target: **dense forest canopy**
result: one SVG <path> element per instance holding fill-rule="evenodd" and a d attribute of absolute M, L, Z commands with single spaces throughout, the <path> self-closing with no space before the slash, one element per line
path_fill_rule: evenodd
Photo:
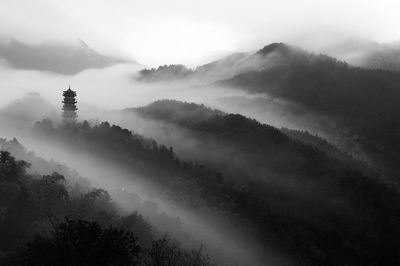
<path fill-rule="evenodd" d="M 298 176 L 305 172 L 312 165 L 319 164 L 312 161 L 317 158 L 321 160 L 327 155 L 338 160 L 343 164 L 361 171 L 371 173 L 375 172 L 371 167 L 347 154 L 321 138 L 305 132 L 286 129 L 278 129 L 268 125 L 262 124 L 257 121 L 238 114 L 229 114 L 192 103 L 185 103 L 177 101 L 163 100 L 151 104 L 147 106 L 130 110 L 131 112 L 148 119 L 158 121 L 162 123 L 175 125 L 190 132 L 190 136 L 201 144 L 197 145 L 198 150 L 193 154 L 195 155 L 201 152 L 208 154 L 205 158 L 211 158 L 204 163 L 211 164 L 221 161 L 228 157 L 216 156 L 210 156 L 220 150 L 229 149 L 231 153 L 225 169 L 233 173 L 243 173 L 243 163 L 249 169 L 250 175 L 267 175 L 274 171 L 286 174 L 290 171 Z M 174 135 L 173 127 L 160 127 L 165 135 Z M 230 163 L 237 157 L 235 164 Z M 303 143 L 311 145 L 312 147 L 302 144 Z M 285 165 L 291 165 L 290 169 Z M 260 171 L 255 174 L 255 170 Z"/>
<path fill-rule="evenodd" d="M 282 165 L 291 158 L 297 162 L 298 168 L 291 173 L 291 168 L 270 177 L 283 181 L 278 185 L 260 185 L 264 176 L 255 177 L 258 182 L 248 180 L 243 178 L 238 181 L 232 181 L 217 170 L 194 162 L 181 161 L 172 149 L 164 146 L 107 122 L 92 127 L 85 122 L 72 128 L 56 128 L 45 122 L 37 123 L 36 128 L 40 134 L 69 144 L 78 149 L 82 148 L 107 158 L 128 169 L 145 173 L 151 182 L 162 185 L 164 197 L 188 208 L 202 208 L 206 215 L 219 216 L 232 228 L 247 225 L 253 235 L 264 244 L 272 243 L 280 250 L 307 263 L 337 265 L 346 263 L 359 265 L 373 262 L 377 264 L 396 265 L 399 260 L 394 254 L 398 254 L 398 233 L 400 195 L 397 187 L 386 183 L 375 177 L 369 177 L 341 162 L 328 156 L 314 147 L 297 142 L 275 129 L 237 115 L 215 115 L 208 120 L 199 122 L 195 130 L 209 130 L 211 134 L 228 142 L 232 139 L 239 140 L 241 145 L 252 147 L 257 155 L 257 148 L 266 151 L 270 150 L 275 156 L 266 159 Z M 278 151 L 285 155 L 276 156 Z M 240 219 L 228 219 L 235 216 Z M 304 158 L 299 160 L 299 155 Z"/>
<path fill-rule="evenodd" d="M 2 237 L 0 248 L 0 264 L 5 265 L 86 265 L 163 265 L 168 261 L 174 265 L 187 265 L 200 266 L 211 265 L 207 256 L 203 255 L 202 250 L 186 251 L 167 236 L 157 236 L 157 232 L 144 217 L 136 212 L 123 215 L 106 190 L 93 188 L 85 193 L 79 192 L 85 188 L 80 188 L 78 183 L 71 187 L 65 177 L 56 172 L 49 175 L 27 174 L 27 170 L 31 165 L 25 161 L 17 160 L 7 151 L 0 151 L 0 189 L 1 193 L 0 204 L 0 233 Z M 2 141 L 10 147 L 20 146 L 14 142 L 9 143 Z"/>

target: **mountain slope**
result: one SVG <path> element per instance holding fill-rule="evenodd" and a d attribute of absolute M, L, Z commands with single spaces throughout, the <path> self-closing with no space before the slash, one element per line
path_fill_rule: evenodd
<path fill-rule="evenodd" d="M 119 63 L 127 62 L 128 61 L 113 58 L 102 55 L 98 53 L 88 46 L 85 42 L 78 40 L 76 44 L 68 44 L 49 42 L 37 45 L 32 45 L 23 43 L 15 39 L 12 39 L 8 42 L 4 43 L 0 43 L 0 58 L 4 59 L 11 68 L 20 69 L 47 71 L 67 75 L 72 75 L 80 72 L 86 69 L 93 68 L 104 68 Z"/>
<path fill-rule="evenodd" d="M 76 182 L 73 188 L 69 187 L 75 180 L 55 172 L 49 175 L 35 174 L 27 174 L 31 164 L 23 160 L 19 160 L 4 149 L 10 149 L 18 154 L 33 160 L 33 164 L 39 164 L 51 171 L 56 162 L 48 162 L 41 158 L 36 157 L 32 152 L 27 153 L 25 149 L 15 140 L 8 142 L 0 137 L 0 234 L 2 238 L 0 245 L 0 265 L 56 265 L 62 261 L 67 265 L 93 265 L 112 264 L 135 265 L 144 263 L 156 265 L 160 259 L 157 252 L 163 252 L 163 258 L 170 261 L 174 261 L 177 265 L 187 265 L 196 260 L 199 265 L 212 266 L 207 255 L 203 255 L 202 249 L 189 251 L 186 246 L 183 248 L 171 243 L 176 240 L 164 236 L 158 240 L 156 228 L 145 218 L 136 211 L 127 213 L 122 212 L 119 205 L 110 196 L 106 190 L 93 188 L 84 183 Z M 68 173 L 72 172 L 65 166 L 61 166 Z M 133 255 L 135 260 L 129 259 Z M 163 214 L 164 221 L 167 216 Z M 132 196 L 130 202 L 134 201 Z"/>
<path fill-rule="evenodd" d="M 341 39 L 343 38 L 333 39 L 326 42 L 310 37 L 302 41 L 304 46 L 347 62 L 352 65 L 370 69 L 378 69 L 400 71 L 400 46 L 396 42 L 390 43 L 378 43 L 367 39 L 347 38 Z"/>
<path fill-rule="evenodd" d="M 309 265 L 319 264 L 338 265 L 346 264 L 355 265 L 370 264 L 380 252 L 371 251 L 362 254 L 357 251 L 348 256 L 335 244 L 344 245 L 359 246 L 371 241 L 366 238 L 358 236 L 357 230 L 348 229 L 349 224 L 358 226 L 365 222 L 364 217 L 376 212 L 370 209 L 374 204 L 372 198 L 382 197 L 381 191 L 368 195 L 374 187 L 395 189 L 391 193 L 398 194 L 397 189 L 382 182 L 379 178 L 367 176 L 354 169 L 361 167 L 358 162 L 334 147 L 314 137 L 298 132 L 285 131 L 287 135 L 277 129 L 239 115 L 219 113 L 199 105 L 170 101 L 161 101 L 132 111 L 148 119 L 156 120 L 167 124 L 171 123 L 190 132 L 183 136 L 172 127 L 164 126 L 164 130 L 160 134 L 178 137 L 175 143 L 176 147 L 188 142 L 199 141 L 194 147 L 192 157 L 188 157 L 188 152 L 185 158 L 211 166 L 224 174 L 223 182 L 231 182 L 243 190 L 242 199 L 250 211 L 245 213 L 245 217 L 253 217 L 250 223 L 254 224 L 258 218 L 263 228 L 255 226 L 260 238 L 267 228 L 273 227 L 272 231 L 267 231 L 265 236 L 273 243 L 279 243 L 295 252 L 297 248 L 301 248 L 300 257 L 306 254 Z M 253 200 L 248 193 L 263 200 L 259 209 L 252 205 Z M 176 115 L 169 110 L 183 110 L 188 108 L 192 110 L 186 118 L 181 112 Z M 387 234 L 379 230 L 372 234 L 381 239 Z M 287 134 L 294 137 L 310 144 L 305 145 L 288 137 Z M 262 217 L 254 217 L 254 212 L 266 215 Z M 288 242 L 296 243 L 295 246 L 287 247 Z M 192 113 L 200 113 L 199 118 L 194 117 Z M 392 264 L 395 260 L 390 259 L 387 263 Z M 377 213 L 387 207 L 378 208 Z M 326 151 L 322 153 L 318 147 Z M 365 210 L 364 204 L 369 205 Z M 210 114 L 204 117 L 204 113 Z"/>
<path fill-rule="evenodd" d="M 125 110 L 125 112 L 132 112 L 146 119 L 157 121 L 165 125 L 158 128 L 158 135 L 163 136 L 162 140 L 183 151 L 187 159 L 199 161 L 208 165 L 212 165 L 218 169 L 230 175 L 237 176 L 245 176 L 249 179 L 255 181 L 254 176 L 260 182 L 270 181 L 272 175 L 276 174 L 288 176 L 293 174 L 298 177 L 304 175 L 304 179 L 312 176 L 308 171 L 310 165 L 317 165 L 323 162 L 327 155 L 340 161 L 344 165 L 364 171 L 370 171 L 368 167 L 322 139 L 308 134 L 286 129 L 280 130 L 268 125 L 262 124 L 257 121 L 238 114 L 229 114 L 200 105 L 170 100 L 156 101 L 148 106 Z M 319 151 L 288 138 L 288 136 L 299 140 L 314 147 L 320 148 L 326 155 Z M 313 159 L 320 158 L 318 162 Z M 293 166 L 289 169 L 287 165 Z"/>
<path fill-rule="evenodd" d="M 238 74 L 257 69 L 264 68 L 267 64 L 268 61 L 256 54 L 248 53 L 234 53 L 234 54 L 198 67 L 195 69 L 189 69 L 182 65 L 168 65 L 157 67 L 159 68 L 145 69 L 141 70 L 137 79 L 140 81 L 162 81 L 185 80 L 191 80 L 195 82 L 210 83 L 215 81 L 232 77 Z"/>
<path fill-rule="evenodd" d="M 273 244 L 303 262 L 310 264 L 338 265 L 349 264 L 354 265 L 377 264 L 394 265 L 399 262 L 398 226 L 400 219 L 398 208 L 400 196 L 396 188 L 386 184 L 378 179 L 366 176 L 327 156 L 311 147 L 294 141 L 275 129 L 244 118 L 238 115 L 229 115 L 221 117 L 217 115 L 208 122 L 201 122 L 193 128 L 197 131 L 208 131 L 221 140 L 226 139 L 231 143 L 235 142 L 252 148 L 271 152 L 277 159 L 269 158 L 275 162 L 287 162 L 286 176 L 280 175 L 284 182 L 277 186 L 271 184 L 263 186 L 258 183 L 234 181 L 220 174 L 214 169 L 201 164 L 184 161 L 178 158 L 173 150 L 130 132 L 117 126 L 110 126 L 107 122 L 93 128 L 83 124 L 77 125 L 73 130 L 48 128 L 45 123 L 40 129 L 42 133 L 66 142 L 79 149 L 84 149 L 112 160 L 122 167 L 145 173 L 148 180 L 161 185 L 161 191 L 170 199 L 191 208 L 204 210 L 213 217 L 224 217 L 225 227 L 236 226 L 243 223 L 247 225 L 245 231 L 257 238 L 265 245 Z M 248 150 L 249 161 L 257 151 Z M 291 150 L 293 157 L 287 156 Z M 306 172 L 296 171 L 303 168 Z M 290 176 L 291 168 L 294 172 Z"/>
<path fill-rule="evenodd" d="M 32 122 L 39 120 L 44 117 L 55 118 L 57 117 L 57 113 L 56 108 L 52 104 L 41 97 L 39 93 L 33 92 L 27 94 L 20 98 L 6 105 L 0 109 L 0 115 L 7 117 L 10 121 L 23 123 Z"/>
<path fill-rule="evenodd" d="M 329 116 L 335 121 L 336 125 L 330 133 L 336 135 L 334 131 L 340 128 L 353 132 L 358 141 L 374 160 L 379 163 L 384 164 L 383 167 L 396 168 L 400 159 L 398 155 L 400 150 L 400 127 L 398 123 L 400 111 L 400 76 L 398 72 L 378 70 L 368 70 L 352 67 L 327 56 L 310 54 L 306 52 L 292 49 L 284 44 L 276 47 L 270 45 L 257 53 L 267 55 L 273 52 L 276 56 L 275 64 L 269 68 L 257 71 L 252 71 L 238 75 L 230 79 L 217 83 L 227 87 L 239 89 L 251 93 L 259 93 L 287 100 L 302 105 L 309 110 L 315 113 Z"/>

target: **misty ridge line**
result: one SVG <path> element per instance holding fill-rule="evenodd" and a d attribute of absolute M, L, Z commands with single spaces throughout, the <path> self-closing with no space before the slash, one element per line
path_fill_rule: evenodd
<path fill-rule="evenodd" d="M 128 64 L 139 65 L 136 61 L 129 59 L 121 59 L 105 56 L 100 54 L 88 46 L 85 42 L 78 38 L 75 43 L 46 42 L 44 43 L 35 45 L 25 44 L 13 38 L 7 42 L 0 42 L 0 58 L 4 59 L 8 66 L 15 69 L 20 69 L 46 71 L 66 75 L 74 75 L 86 69 L 97 68 L 99 69 L 109 67 L 118 64 Z"/>
<path fill-rule="evenodd" d="M 147 135 L 161 142 L 172 146 L 176 148 L 180 151 L 180 143 L 179 138 L 187 139 L 190 148 L 183 148 L 183 154 L 197 158 L 201 158 L 189 151 L 203 145 L 203 147 L 210 146 L 211 150 L 213 145 L 222 149 L 232 146 L 229 144 L 224 148 L 220 145 L 222 140 L 215 141 L 210 139 L 212 146 L 204 141 L 209 138 L 205 135 L 194 135 L 196 131 L 201 130 L 196 124 L 200 122 L 206 122 L 216 116 L 231 116 L 234 114 L 225 113 L 215 109 L 211 109 L 194 103 L 187 103 L 171 100 L 160 100 L 146 106 L 129 109 L 122 109 L 122 116 L 118 115 L 119 111 L 105 112 L 104 119 L 123 125 L 134 131 L 140 130 L 141 134 Z M 33 122 L 41 117 L 48 117 L 55 121 L 61 121 L 59 115 L 55 115 L 56 108 L 43 100 L 38 94 L 30 94 L 11 105 L 4 108 L 3 113 L 12 116 L 16 123 L 20 119 L 22 124 L 28 122 L 23 120 L 25 115 L 32 124 Z M 41 107 L 36 109 L 38 114 L 34 115 L 28 109 L 24 111 L 18 107 L 26 105 L 27 101 Z M 175 129 L 171 127 L 167 127 L 163 126 L 162 122 L 176 124 L 179 128 Z M 167 137 L 161 137 L 166 136 L 176 136 L 175 140 Z M 239 157 L 237 163 L 240 165 L 243 160 Z M 162 124 L 153 123 L 150 121 L 160 121 Z M 184 134 L 184 128 L 190 130 Z M 197 142 L 195 145 L 189 143 L 192 141 Z M 145 119 L 137 119 L 142 116 Z M 18 116 L 11 115 L 20 113 Z M 205 142 L 204 145 L 199 143 Z M 132 116 L 135 112 L 136 116 Z M 228 150 L 226 152 L 230 154 Z"/>
<path fill-rule="evenodd" d="M 196 153 L 190 152 L 190 149 L 196 149 L 188 140 L 188 148 L 179 149 L 180 145 L 179 137 L 170 139 L 161 136 L 180 136 L 184 139 L 192 139 L 193 143 L 197 142 L 196 146 L 201 146 L 202 138 L 207 139 L 208 137 L 200 135 L 193 138 L 193 133 L 200 129 L 194 124 L 206 120 L 212 116 L 219 115 L 227 116 L 228 114 L 215 109 L 203 108 L 203 105 L 199 105 L 192 103 L 184 103 L 178 101 L 164 100 L 157 101 L 144 107 L 140 107 L 132 109 L 122 109 L 122 116 L 118 115 L 119 111 L 106 112 L 102 115 L 104 119 L 117 123 L 142 134 L 150 136 L 161 142 L 174 147 L 178 147 L 178 151 L 182 152 L 190 158 L 199 159 Z M 10 115 L 15 119 L 12 123 L 16 123 L 21 118 L 20 124 L 28 122 L 23 119 L 27 117 L 31 124 L 42 117 L 48 117 L 55 121 L 61 121 L 59 115 L 56 115 L 56 108 L 42 99 L 38 94 L 30 94 L 23 98 L 4 108 L 3 113 Z M 181 127 L 177 129 L 163 127 L 163 125 L 151 124 L 151 119 L 155 119 L 162 122 L 171 122 L 176 124 Z M 27 106 L 27 104 L 33 104 L 38 106 L 36 115 L 28 109 L 18 109 L 23 106 Z M 138 121 L 138 117 L 129 116 L 135 112 L 139 115 L 145 118 Z M 184 127 L 187 127 L 191 132 L 182 134 Z M 223 148 L 220 144 L 221 140 L 219 140 L 213 144 L 218 147 Z M 239 157 L 237 163 L 240 165 L 243 160 Z M 189 108 L 183 108 L 180 106 L 189 106 Z M 129 114 L 125 117 L 124 118 L 124 114 Z M 193 124 L 194 128 L 189 125 Z M 204 143 L 212 148 L 209 144 Z M 226 147 L 230 146 L 229 143 Z"/>
<path fill-rule="evenodd" d="M 180 64 L 162 65 L 157 68 L 143 69 L 140 71 L 137 80 L 149 82 L 191 79 L 204 79 L 211 83 L 217 81 L 231 78 L 240 74 L 251 71 L 259 71 L 272 66 L 277 63 L 276 58 L 276 53 L 283 55 L 291 54 L 298 57 L 296 60 L 302 60 L 302 57 L 312 57 L 328 55 L 333 58 L 337 57 L 341 61 L 348 63 L 353 66 L 369 69 L 379 69 L 396 71 L 400 71 L 400 47 L 396 47 L 392 45 L 379 45 L 372 42 L 370 43 L 358 42 L 356 40 L 349 44 L 345 41 L 338 44 L 330 50 L 328 49 L 317 52 L 311 52 L 305 48 L 301 48 L 283 43 L 271 43 L 256 52 L 239 53 L 235 53 L 206 64 L 193 68 L 189 68 Z M 360 48 L 359 56 L 350 56 L 345 53 L 356 53 L 351 50 Z"/>
<path fill-rule="evenodd" d="M 119 59 L 102 55 L 98 53 L 91 48 L 83 41 L 79 39 L 74 43 L 50 42 L 35 45 L 25 44 L 13 38 L 9 40 L 0 42 L 0 58 L 3 58 L 9 66 L 18 69 L 35 69 L 41 71 L 48 71 L 68 75 L 73 75 L 78 73 L 85 69 L 92 68 L 102 68 L 111 66 L 115 64 L 128 63 L 130 64 L 141 65 L 130 59 Z M 399 62 L 400 54 L 400 48 L 393 44 L 378 44 L 372 41 L 358 40 L 348 40 L 344 39 L 331 45 L 327 44 L 325 49 L 316 48 L 309 44 L 299 44 L 303 51 L 316 51 L 317 54 L 327 54 L 356 66 L 375 69 L 400 70 Z M 173 78 L 189 78 L 198 75 L 211 78 L 222 74 L 227 78 L 245 71 L 259 68 L 267 63 L 257 62 L 252 52 L 239 52 L 192 69 L 188 68 L 183 65 L 165 65 L 150 69 L 143 69 L 140 73 L 139 80 L 167 80 Z M 230 67 L 218 75 L 217 70 L 221 71 L 222 66 Z M 274 46 L 284 43 L 273 43 L 265 47 Z M 289 46 L 292 50 L 296 46 Z M 149 74 L 154 74 L 151 79 Z"/>

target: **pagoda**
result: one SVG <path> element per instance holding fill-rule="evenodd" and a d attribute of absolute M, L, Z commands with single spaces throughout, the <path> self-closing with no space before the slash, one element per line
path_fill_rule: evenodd
<path fill-rule="evenodd" d="M 69 85 L 69 89 L 65 91 L 63 91 L 63 94 L 64 100 L 62 101 L 63 105 L 63 111 L 62 118 L 63 116 L 63 121 L 65 124 L 76 123 L 77 113 L 76 114 L 77 109 L 76 104 L 77 102 L 75 98 L 76 96 L 76 91 L 71 90 Z"/>

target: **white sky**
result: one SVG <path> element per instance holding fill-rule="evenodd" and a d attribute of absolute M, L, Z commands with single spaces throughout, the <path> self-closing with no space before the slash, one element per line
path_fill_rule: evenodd
<path fill-rule="evenodd" d="M 108 54 L 128 56 L 148 66 L 155 66 L 160 64 L 181 63 L 192 66 L 207 62 L 212 59 L 232 52 L 258 49 L 272 41 L 291 41 L 306 34 L 318 32 L 330 32 L 368 38 L 381 42 L 400 40 L 400 1 L 392 0 L 266 0 L 201 0 L 197 1 L 183 0 L 27 0 L 0 0 L 0 35 L 17 38 L 24 41 L 37 43 L 54 39 L 71 40 L 81 38 L 98 51 Z"/>

